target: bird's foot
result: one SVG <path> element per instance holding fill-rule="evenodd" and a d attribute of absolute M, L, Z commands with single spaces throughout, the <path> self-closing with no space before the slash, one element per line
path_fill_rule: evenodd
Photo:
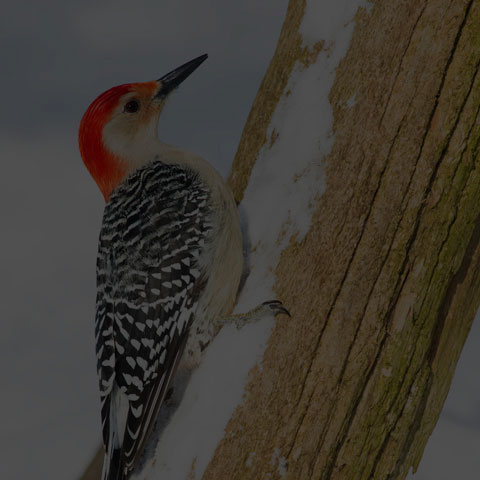
<path fill-rule="evenodd" d="M 277 300 L 273 300 L 264 302 L 248 312 L 241 314 L 234 314 L 227 317 L 220 318 L 215 322 L 219 327 L 228 324 L 235 324 L 238 329 L 248 324 L 253 323 L 261 319 L 271 315 L 275 316 L 279 314 L 283 314 L 291 316 L 287 309 L 283 307 L 282 303 Z"/>

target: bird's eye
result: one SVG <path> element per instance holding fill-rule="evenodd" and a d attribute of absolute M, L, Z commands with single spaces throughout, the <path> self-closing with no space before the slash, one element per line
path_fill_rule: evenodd
<path fill-rule="evenodd" d="M 140 107 L 139 102 L 135 99 L 128 102 L 127 102 L 124 108 L 124 112 L 130 113 L 134 113 L 138 111 Z"/>

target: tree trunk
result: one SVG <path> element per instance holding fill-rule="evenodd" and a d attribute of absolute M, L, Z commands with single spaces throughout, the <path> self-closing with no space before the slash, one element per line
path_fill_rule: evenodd
<path fill-rule="evenodd" d="M 104 454 L 104 449 L 102 444 L 98 449 L 88 466 L 81 476 L 80 480 L 100 480 L 102 471 Z"/>
<path fill-rule="evenodd" d="M 261 367 L 248 385 L 246 401 L 237 409 L 203 479 L 382 479 L 405 478 L 410 466 L 416 467 L 440 413 L 460 353 L 479 304 L 480 280 L 480 176 L 477 169 L 480 138 L 479 107 L 480 1 L 410 0 L 398 2 L 376 2 L 369 12 L 359 9 L 348 53 L 339 64 L 329 98 L 333 111 L 334 146 L 323 162 L 327 185 L 315 208 L 310 229 L 301 242 L 291 241 L 276 270 L 275 290 L 294 315 L 290 323 L 279 322 L 270 338 Z M 267 149 L 267 131 L 276 105 L 283 95 L 295 64 L 306 69 L 331 47 L 322 43 L 304 49 L 299 27 L 310 6 L 301 0 L 291 0 L 278 47 L 254 104 L 238 150 L 230 180 L 237 199 L 241 199 L 260 149 Z"/>
<path fill-rule="evenodd" d="M 277 322 L 267 346 L 261 368 L 253 370 L 243 405 L 238 407 L 202 479 L 404 479 L 411 465 L 416 467 L 440 413 L 460 353 L 480 301 L 480 177 L 477 167 L 480 138 L 480 93 L 478 72 L 480 63 L 480 0 L 406 0 L 395 2 L 377 2 L 356 12 L 354 22 L 341 27 L 354 29 L 346 55 L 338 59 L 328 98 L 333 122 L 331 148 L 311 162 L 314 169 L 322 169 L 325 183 L 313 198 L 311 223 L 306 234 L 291 238 L 275 270 L 275 292 L 292 313 L 292 320 Z M 323 27 L 329 26 L 328 11 L 311 1 L 291 0 L 278 46 L 249 116 L 229 180 L 237 200 L 241 201 L 253 171 L 284 134 L 271 128 L 275 111 L 317 62 L 331 61 L 342 38 L 322 41 Z M 306 39 L 305 22 L 318 24 L 318 40 Z M 346 8 L 347 2 L 331 2 L 331 10 Z"/>

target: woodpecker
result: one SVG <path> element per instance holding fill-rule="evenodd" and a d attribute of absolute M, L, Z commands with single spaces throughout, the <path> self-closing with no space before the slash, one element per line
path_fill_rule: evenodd
<path fill-rule="evenodd" d="M 97 288 L 95 330 L 97 368 L 100 390 L 102 426 L 105 457 L 102 478 L 106 480 L 125 480 L 139 460 L 175 372 L 179 369 L 191 370 L 199 365 L 202 352 L 221 325 L 232 320 L 239 326 L 266 313 L 288 313 L 278 301 L 266 302 L 247 314 L 228 317 L 233 307 L 243 269 L 242 238 L 238 213 L 232 193 L 218 172 L 205 159 L 162 142 L 157 137 L 158 120 L 169 94 L 208 58 L 205 53 L 155 81 L 125 84 L 111 88 L 97 97 L 85 112 L 79 128 L 79 147 L 83 161 L 106 200 L 100 235 L 97 262 Z"/>

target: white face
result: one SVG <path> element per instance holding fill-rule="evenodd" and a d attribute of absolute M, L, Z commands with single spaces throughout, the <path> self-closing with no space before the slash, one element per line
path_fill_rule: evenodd
<path fill-rule="evenodd" d="M 109 121 L 103 128 L 102 137 L 105 147 L 128 164 L 128 169 L 132 170 L 152 160 L 152 152 L 158 143 L 157 134 L 158 119 L 164 104 L 163 100 L 155 97 L 155 91 L 150 91 L 146 89 L 141 89 L 127 93 L 121 98 Z"/>

